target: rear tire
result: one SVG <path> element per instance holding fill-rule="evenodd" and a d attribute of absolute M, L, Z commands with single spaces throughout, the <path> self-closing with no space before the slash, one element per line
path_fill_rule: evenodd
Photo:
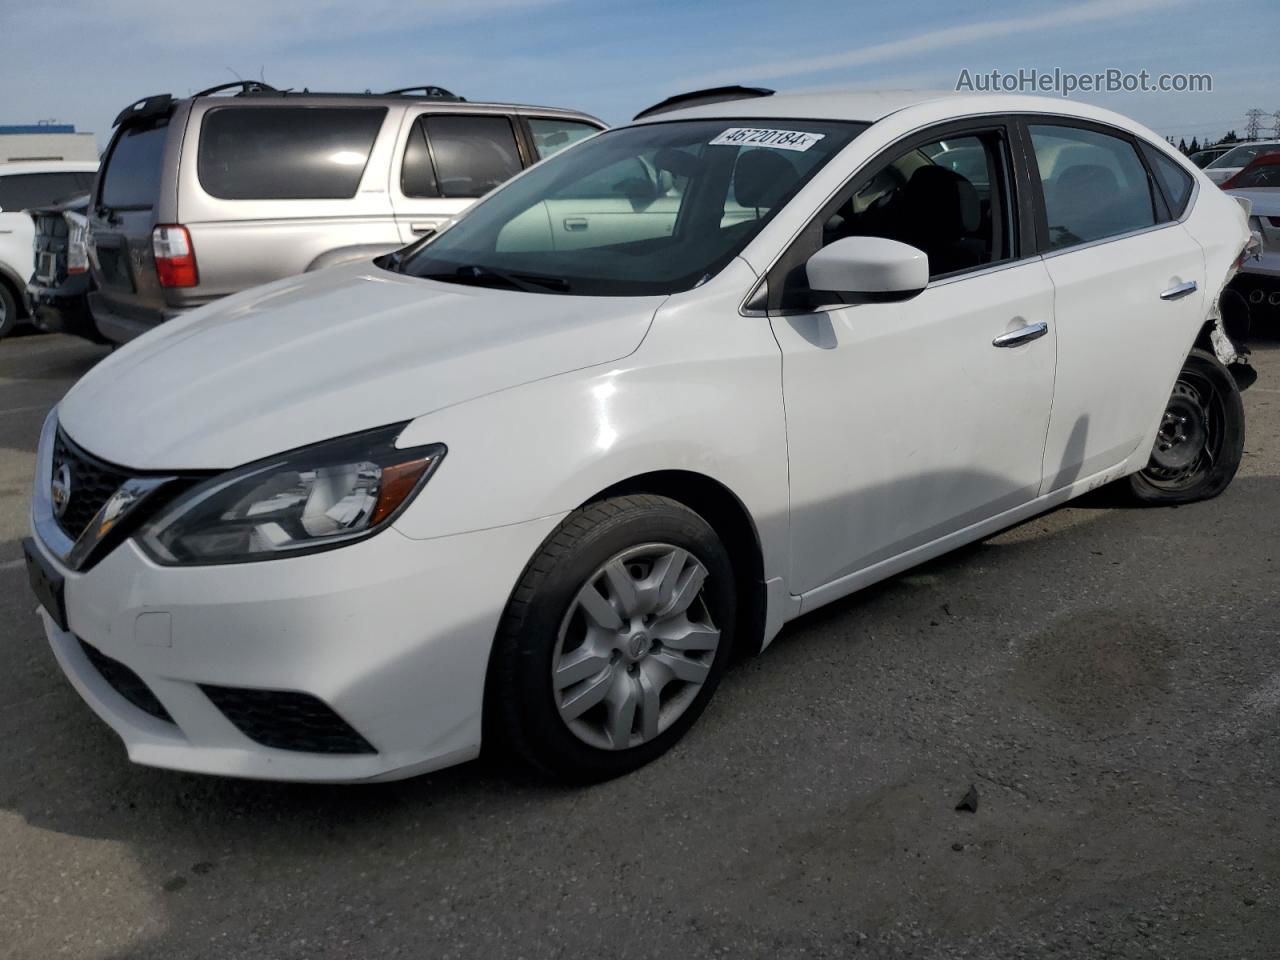
<path fill-rule="evenodd" d="M 20 324 L 20 311 L 16 299 L 6 283 L 0 281 L 0 338 L 7 336 Z"/>
<path fill-rule="evenodd" d="M 710 699 L 731 656 L 736 605 L 734 572 L 720 539 L 703 518 L 675 500 L 638 493 L 603 500 L 575 510 L 553 532 L 530 562 L 510 599 L 495 640 L 486 693 L 486 735 L 501 740 L 520 760 L 555 778 L 577 782 L 599 782 L 630 772 L 666 752 L 692 726 Z"/>
<path fill-rule="evenodd" d="M 1242 399 L 1235 379 L 1214 354 L 1195 348 L 1187 357 L 1168 403 L 1150 460 L 1145 468 L 1128 479 L 1130 493 L 1138 502 L 1159 505 L 1177 505 L 1209 499 L 1222 493 L 1233 480 L 1241 461 L 1244 447 L 1245 421 Z"/>

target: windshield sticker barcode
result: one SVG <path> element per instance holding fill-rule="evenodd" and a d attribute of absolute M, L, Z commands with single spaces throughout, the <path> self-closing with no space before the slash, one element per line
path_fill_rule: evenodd
<path fill-rule="evenodd" d="M 802 152 L 806 151 L 826 135 L 800 131 L 753 128 L 731 128 L 724 131 L 711 141 L 709 145 L 724 145 L 766 147 Z"/>

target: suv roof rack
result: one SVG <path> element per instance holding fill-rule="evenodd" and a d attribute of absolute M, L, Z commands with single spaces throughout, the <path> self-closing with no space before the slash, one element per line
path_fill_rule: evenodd
<path fill-rule="evenodd" d="M 465 98 L 454 94 L 445 88 L 435 85 L 418 85 L 390 90 L 381 95 L 385 96 L 406 95 L 421 91 L 426 98 L 448 100 L 458 102 L 465 102 Z"/>
<path fill-rule="evenodd" d="M 639 112 L 632 120 L 638 120 L 649 116 L 687 107 L 705 104 L 770 96 L 776 92 L 772 89 L 761 87 L 750 87 L 738 85 L 728 85 L 683 93 L 672 96 Z"/>
<path fill-rule="evenodd" d="M 281 92 L 274 87 L 263 82 L 238 80 L 217 85 L 195 93 L 191 97 L 201 97 L 210 95 L 234 88 L 240 88 L 240 95 L 255 93 L 277 93 Z"/>

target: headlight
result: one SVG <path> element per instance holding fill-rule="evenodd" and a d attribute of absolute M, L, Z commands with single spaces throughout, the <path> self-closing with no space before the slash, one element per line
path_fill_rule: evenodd
<path fill-rule="evenodd" d="M 165 565 L 230 563 L 266 560 L 333 547 L 371 535 L 389 524 L 421 489 L 447 452 L 441 444 L 398 450 L 394 444 L 405 423 L 295 450 L 221 474 L 188 490 L 138 533 L 139 542 L 154 560 Z"/>

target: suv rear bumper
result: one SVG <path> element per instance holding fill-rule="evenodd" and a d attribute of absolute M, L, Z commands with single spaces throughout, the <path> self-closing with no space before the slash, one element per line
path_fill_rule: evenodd
<path fill-rule="evenodd" d="M 180 309 L 140 307 L 128 306 L 108 300 L 100 291 L 88 294 L 89 307 L 99 332 L 110 341 L 122 344 L 135 338 L 164 322 L 181 315 L 184 311 Z"/>

